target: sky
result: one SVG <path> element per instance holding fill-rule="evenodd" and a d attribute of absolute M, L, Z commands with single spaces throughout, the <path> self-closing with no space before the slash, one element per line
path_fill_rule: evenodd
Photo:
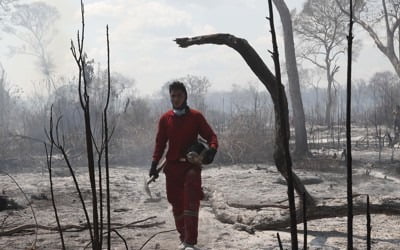
<path fill-rule="evenodd" d="M 259 82 L 237 52 L 225 46 L 207 45 L 189 47 L 184 49 L 180 48 L 172 41 L 176 38 L 217 33 L 228 33 L 247 39 L 270 68 L 273 64 L 269 52 L 272 48 L 269 32 L 269 25 L 265 19 L 268 10 L 267 1 L 253 0 L 85 0 L 85 14 L 86 32 L 85 49 L 89 57 L 94 59 L 104 69 L 106 65 L 106 25 L 109 25 L 111 57 L 111 71 L 120 73 L 134 79 L 137 94 L 141 96 L 150 96 L 159 91 L 165 82 L 188 75 L 206 76 L 210 80 L 211 86 L 210 91 L 229 90 L 234 86 L 246 87 L 251 82 Z M 57 7 L 60 13 L 60 18 L 54 25 L 57 30 L 49 48 L 56 61 L 55 76 L 70 76 L 77 75 L 77 69 L 70 50 L 71 38 L 76 42 L 77 30 L 81 28 L 80 0 L 42 0 L 48 4 Z M 23 91 L 23 95 L 30 95 L 43 77 L 35 65 L 33 56 L 16 55 L 10 56 L 6 46 L 21 43 L 17 39 L 3 33 L 0 41 L 4 46 L 0 46 L 0 61 L 6 72 L 8 81 Z M 371 38 L 360 31 L 357 38 L 362 39 L 362 49 L 358 58 L 353 67 L 354 79 L 360 78 L 369 79 L 376 71 L 394 71 L 388 60 L 378 51 Z M 301 10 L 304 0 L 286 0 L 289 9 Z M 282 33 L 280 21 L 276 21 L 281 58 L 283 54 Z M 344 83 L 346 79 L 346 67 L 342 66 L 336 80 Z M 343 65 L 347 65 L 343 56 Z M 324 85 L 323 77 L 320 86 Z M 278 18 L 277 11 L 275 17 Z"/>

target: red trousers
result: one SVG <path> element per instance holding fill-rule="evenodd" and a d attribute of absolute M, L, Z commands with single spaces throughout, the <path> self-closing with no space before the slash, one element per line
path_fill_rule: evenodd
<path fill-rule="evenodd" d="M 198 214 L 200 205 L 200 201 L 204 195 L 201 188 L 201 167 L 185 162 L 168 162 L 164 170 L 166 177 L 166 184 L 167 198 L 172 207 L 172 211 L 174 216 L 176 228 L 180 235 L 180 241 L 190 244 L 197 244 L 198 228 Z"/>

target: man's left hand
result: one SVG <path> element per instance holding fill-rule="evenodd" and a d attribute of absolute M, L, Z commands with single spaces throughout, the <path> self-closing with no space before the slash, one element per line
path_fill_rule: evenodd
<path fill-rule="evenodd" d="M 217 152 L 216 148 L 210 147 L 205 153 L 202 163 L 206 165 L 212 163 Z"/>

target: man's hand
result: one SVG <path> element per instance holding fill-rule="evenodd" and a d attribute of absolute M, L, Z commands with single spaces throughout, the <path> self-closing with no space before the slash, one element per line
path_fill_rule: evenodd
<path fill-rule="evenodd" d="M 159 176 L 159 172 L 158 174 L 157 168 L 158 162 L 154 161 L 152 161 L 151 166 L 149 173 L 149 176 L 152 177 L 154 176 L 154 180 L 158 178 Z"/>
<path fill-rule="evenodd" d="M 210 147 L 205 153 L 203 160 L 203 162 L 202 163 L 206 165 L 212 163 L 217 152 L 216 148 Z"/>

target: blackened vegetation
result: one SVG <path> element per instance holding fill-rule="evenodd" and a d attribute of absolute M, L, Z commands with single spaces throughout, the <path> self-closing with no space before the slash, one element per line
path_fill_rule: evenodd
<path fill-rule="evenodd" d="M 55 203 L 54 194 L 53 184 L 52 173 L 52 161 L 54 145 L 53 128 L 53 119 L 52 121 L 53 105 L 51 108 L 51 112 L 49 130 L 50 147 L 50 149 L 48 149 L 47 145 L 45 142 L 46 158 L 49 176 L 50 189 L 52 204 L 58 229 L 60 236 L 62 247 L 63 250 L 65 249 L 65 245 L 63 233 L 60 222 L 58 214 L 57 207 Z"/>
<path fill-rule="evenodd" d="M 304 227 L 303 232 L 304 237 L 303 242 L 303 249 L 307 249 L 307 209 L 306 211 L 307 207 L 305 194 L 303 194 L 303 226 L 304 224 L 303 229 Z"/>
<path fill-rule="evenodd" d="M 369 195 L 367 195 L 367 207 L 366 211 L 367 217 L 367 249 L 370 250 L 371 248 L 371 221 L 370 210 L 370 206 Z"/>
<path fill-rule="evenodd" d="M 57 119 L 56 125 L 54 131 L 53 112 L 51 108 L 49 132 L 47 134 L 50 145 L 50 152 L 46 151 L 48 158 L 47 162 L 50 178 L 51 187 L 52 187 L 51 176 L 51 161 L 54 147 L 61 152 L 73 178 L 83 209 L 88 227 L 90 236 L 90 241 L 88 245 L 91 244 L 93 249 L 102 249 L 103 239 L 103 229 L 104 225 L 103 220 L 104 216 L 103 207 L 103 195 L 102 172 L 102 161 L 105 160 L 106 178 L 107 236 L 107 249 L 111 249 L 111 241 L 110 234 L 112 230 L 126 243 L 122 236 L 115 229 L 111 229 L 110 206 L 109 160 L 108 156 L 109 150 L 109 142 L 111 135 L 108 130 L 107 112 L 110 100 L 110 91 L 111 87 L 110 75 L 109 42 L 108 25 L 106 34 L 107 40 L 108 78 L 107 97 L 103 112 L 101 139 L 100 145 L 97 145 L 93 134 L 90 107 L 90 97 L 88 91 L 88 86 L 89 82 L 86 68 L 87 66 L 86 55 L 84 51 L 84 36 L 85 32 L 84 11 L 84 6 L 81 0 L 81 9 L 82 25 L 81 34 L 78 30 L 77 37 L 77 47 L 71 40 L 71 51 L 76 63 L 78 67 L 78 91 L 80 104 L 83 111 L 84 117 L 87 160 L 89 177 L 91 189 L 91 195 L 92 219 L 90 219 L 88 212 L 72 167 L 70 163 L 68 155 L 65 149 L 65 144 L 64 135 L 60 133 L 59 128 L 62 116 Z M 62 242 L 63 248 L 65 249 L 62 232 L 57 213 L 56 205 L 54 201 L 53 189 L 52 194 L 53 205 Z M 95 161 L 97 157 L 98 177 L 96 180 Z M 97 185 L 99 185 L 99 191 L 97 191 Z M 95 154 L 94 149 L 95 148 L 97 155 Z"/>
<path fill-rule="evenodd" d="M 287 192 L 288 196 L 291 222 L 290 224 L 291 231 L 291 235 L 292 249 L 297 250 L 298 248 L 297 229 L 296 212 L 294 190 L 293 184 L 292 163 L 289 147 L 290 128 L 289 127 L 288 115 L 286 116 L 279 116 L 280 120 L 276 122 L 278 129 L 282 131 L 278 134 L 282 137 L 280 142 L 283 146 L 281 150 L 283 149 L 284 165 L 286 167 L 287 175 Z M 283 110 L 288 109 L 287 103 L 284 102 L 285 91 L 282 83 L 278 49 L 274 24 L 272 0 L 268 0 L 269 10 L 269 18 L 266 18 L 269 20 L 271 31 L 271 35 L 273 47 L 272 57 L 273 57 L 275 69 L 275 76 L 277 81 L 278 95 L 277 103 L 274 103 L 275 113 L 279 113 L 279 110 Z M 274 160 L 277 162 L 277 159 Z"/>
<path fill-rule="evenodd" d="M 283 248 L 279 233 L 277 233 L 277 236 L 279 247 L 280 250 L 283 250 Z"/>
<path fill-rule="evenodd" d="M 13 200 L 6 196 L 0 195 L 0 211 L 6 210 L 10 210 L 19 209 L 23 208 L 23 207 Z"/>
<path fill-rule="evenodd" d="M 349 33 L 347 37 L 348 43 L 348 53 L 347 84 L 347 93 L 346 116 L 346 149 L 347 155 L 346 159 L 347 163 L 347 201 L 348 205 L 347 224 L 347 230 L 348 243 L 347 247 L 349 250 L 353 249 L 353 204 L 352 181 L 352 163 L 351 140 L 351 89 L 352 57 L 352 53 L 353 35 L 352 31 L 353 27 L 353 2 L 354 1 L 350 0 L 350 16 Z"/>

